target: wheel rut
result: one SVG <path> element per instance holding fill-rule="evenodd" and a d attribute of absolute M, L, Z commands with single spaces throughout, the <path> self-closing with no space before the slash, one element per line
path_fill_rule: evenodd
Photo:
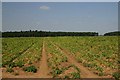
<path fill-rule="evenodd" d="M 49 73 L 47 62 L 47 57 L 45 49 L 45 45 L 43 41 L 42 55 L 41 61 L 40 61 L 38 73 L 37 73 L 40 78 L 51 78 L 51 76 L 47 74 Z"/>

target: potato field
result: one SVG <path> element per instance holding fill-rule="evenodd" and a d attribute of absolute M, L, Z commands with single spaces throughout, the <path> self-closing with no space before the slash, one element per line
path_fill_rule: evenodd
<path fill-rule="evenodd" d="M 90 37 L 86 36 L 82 37 L 83 36 L 79 37 L 32 37 L 6 38 L 2 38 L 2 63 L 1 67 L 2 71 L 2 77 L 5 78 L 76 78 L 74 79 L 83 78 L 113 78 L 117 80 L 119 80 L 120 79 L 120 75 L 118 71 L 119 69 L 118 65 L 120 64 L 120 61 L 118 57 L 119 52 L 118 45 L 118 37 L 114 36 L 98 36 Z"/>

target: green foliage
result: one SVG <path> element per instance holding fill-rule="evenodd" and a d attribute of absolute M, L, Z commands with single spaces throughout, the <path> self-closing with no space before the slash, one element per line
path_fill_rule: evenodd
<path fill-rule="evenodd" d="M 68 68 L 73 67 L 77 70 L 78 73 L 80 73 L 80 69 L 76 66 L 72 64 L 73 65 L 68 66 Z"/>
<path fill-rule="evenodd" d="M 72 78 L 79 79 L 80 78 L 80 74 L 75 72 L 72 72 L 74 73 L 70 73 L 72 74 Z"/>
<path fill-rule="evenodd" d="M 66 69 L 60 68 L 57 69 L 57 67 L 61 65 L 61 63 L 69 61 L 68 60 L 66 56 L 65 56 L 63 52 L 55 47 L 54 44 L 56 44 L 60 47 L 64 49 L 69 51 L 75 58 L 78 62 L 83 63 L 84 66 L 91 68 L 94 70 L 96 69 L 98 71 L 98 75 L 102 76 L 105 72 L 106 73 L 103 69 L 107 68 L 107 67 L 113 70 L 117 69 L 118 67 L 120 68 L 118 65 L 120 62 L 120 60 L 118 60 L 118 37 L 114 36 L 107 36 L 105 37 L 102 36 L 98 37 L 50 37 L 44 38 L 45 42 L 45 46 L 47 46 L 46 52 L 50 54 L 52 57 L 48 57 L 48 63 L 49 67 L 53 68 L 55 74 L 60 74 Z M 2 62 L 3 62 L 2 65 L 4 67 L 9 67 L 8 71 L 12 71 L 11 69 L 16 66 L 23 67 L 25 63 L 30 65 L 37 61 L 41 60 L 41 58 L 42 46 L 43 41 L 42 38 L 27 38 L 23 37 L 25 38 L 3 38 L 2 45 L 3 43 L 2 50 L 3 57 Z M 115 73 L 114 72 L 113 76 L 116 77 L 119 75 Z M 25 70 L 28 71 L 32 71 L 29 68 Z M 79 70 L 76 71 L 80 72 Z"/>
<path fill-rule="evenodd" d="M 70 77 L 66 75 L 64 77 L 65 79 L 69 79 Z"/>
<path fill-rule="evenodd" d="M 99 72 L 98 74 L 99 76 L 103 76 L 105 74 L 103 72 Z"/>
<path fill-rule="evenodd" d="M 58 68 L 56 68 L 54 72 L 56 73 L 54 74 L 61 74 L 62 72 L 62 70 Z"/>
<path fill-rule="evenodd" d="M 6 64 L 2 62 L 2 67 L 5 67 Z"/>
<path fill-rule="evenodd" d="M 7 68 L 6 72 L 10 72 L 10 73 L 15 71 L 10 67 L 7 67 Z"/>
<path fill-rule="evenodd" d="M 12 68 L 17 66 L 14 64 L 16 63 L 12 62 L 8 64 L 8 67 Z"/>
<path fill-rule="evenodd" d="M 96 70 L 97 70 L 101 72 L 103 72 L 103 68 L 98 66 L 97 65 Z"/>
<path fill-rule="evenodd" d="M 116 79 L 114 80 L 120 80 L 120 72 L 116 72 L 111 75 Z"/>
<path fill-rule="evenodd" d="M 53 69 L 52 73 L 53 75 L 53 77 L 55 77 L 63 72 L 62 71 L 62 70 L 57 67 L 58 68 Z"/>
<path fill-rule="evenodd" d="M 0 69 L 2 67 L 2 63 L 0 63 Z"/>
<path fill-rule="evenodd" d="M 28 72 L 32 72 L 36 73 L 37 72 L 37 68 L 34 66 L 31 66 L 23 68 L 24 71 Z"/>
<path fill-rule="evenodd" d="M 120 31 L 116 31 L 112 32 L 109 32 L 104 34 L 104 36 L 120 36 Z"/>
<path fill-rule="evenodd" d="M 96 70 L 98 71 L 98 75 L 102 76 L 102 75 L 106 74 L 105 69 L 108 68 L 106 67 L 111 68 L 111 70 L 114 70 L 118 68 L 119 67 L 118 65 L 120 61 L 118 59 L 118 37 L 116 36 L 102 36 L 98 37 L 61 37 L 49 38 L 49 40 L 58 45 L 62 48 L 68 51 L 74 56 L 77 61 L 81 63 L 85 66 L 90 68 L 95 71 Z M 105 68 L 102 68 L 103 67 Z"/>
<path fill-rule="evenodd" d="M 28 64 L 31 65 L 32 63 L 30 60 Z"/>
<path fill-rule="evenodd" d="M 63 57 L 62 62 L 67 62 L 68 61 L 67 57 Z"/>
<path fill-rule="evenodd" d="M 92 68 L 96 66 L 96 64 L 92 63 L 84 63 L 82 64 L 86 67 L 88 67 Z"/>
<path fill-rule="evenodd" d="M 25 66 L 23 65 L 25 64 L 21 61 L 20 61 L 16 63 L 16 66 L 21 67 Z"/>
<path fill-rule="evenodd" d="M 2 51 L 3 54 L 2 59 L 2 66 L 4 67 L 9 66 L 13 67 L 18 66 L 20 67 L 24 66 L 24 63 L 28 64 L 32 64 L 32 62 L 36 62 L 41 59 L 42 42 L 42 38 L 29 38 L 23 37 L 25 38 L 3 38 L 3 40 L 2 45 L 3 43 L 2 49 L 3 53 Z M 15 62 L 15 66 L 14 65 Z"/>
<path fill-rule="evenodd" d="M 27 31 L 15 32 L 2 32 L 2 37 L 46 37 L 50 36 L 48 37 L 57 36 L 96 36 L 99 34 L 95 32 L 52 32 L 48 31 L 50 32 L 46 31 L 33 31 L 29 30 L 31 31 Z M 41 34 L 42 34 L 42 35 L 41 36 Z"/>
<path fill-rule="evenodd" d="M 118 64 L 120 64 L 120 59 L 118 59 Z"/>

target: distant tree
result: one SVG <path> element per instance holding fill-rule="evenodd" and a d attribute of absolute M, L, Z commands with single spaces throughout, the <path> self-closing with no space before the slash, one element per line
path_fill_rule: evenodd
<path fill-rule="evenodd" d="M 47 31 L 49 32 L 45 31 L 40 31 L 34 30 L 36 31 L 29 30 L 31 31 L 24 31 L 16 32 L 18 31 L 12 32 L 2 32 L 2 37 L 45 37 L 52 36 L 50 37 L 61 36 L 98 36 L 98 33 L 94 32 L 53 32 Z"/>
<path fill-rule="evenodd" d="M 35 32 L 38 32 L 36 29 Z"/>
<path fill-rule="evenodd" d="M 104 36 L 120 36 L 120 31 L 116 31 L 112 32 L 109 32 L 104 34 Z"/>

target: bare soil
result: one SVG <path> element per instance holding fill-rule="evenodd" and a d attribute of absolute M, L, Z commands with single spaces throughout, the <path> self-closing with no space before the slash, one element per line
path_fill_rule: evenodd
<path fill-rule="evenodd" d="M 43 45 L 42 56 L 41 61 L 39 65 L 40 65 L 39 68 L 38 73 L 37 73 L 40 78 L 51 78 L 51 76 L 47 74 L 49 74 L 49 72 L 47 62 L 47 57 L 45 49 L 45 45 L 43 41 Z"/>

